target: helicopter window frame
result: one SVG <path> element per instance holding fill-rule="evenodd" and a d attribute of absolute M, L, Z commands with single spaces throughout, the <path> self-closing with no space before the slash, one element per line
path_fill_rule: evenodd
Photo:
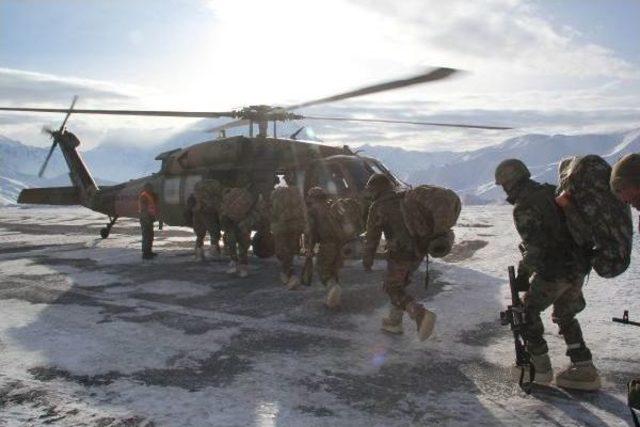
<path fill-rule="evenodd" d="M 179 205 L 180 201 L 182 177 L 169 177 L 164 179 L 163 186 L 163 198 L 165 204 Z"/>

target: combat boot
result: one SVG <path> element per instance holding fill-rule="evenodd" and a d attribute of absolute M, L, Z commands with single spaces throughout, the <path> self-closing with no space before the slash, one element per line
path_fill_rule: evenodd
<path fill-rule="evenodd" d="M 530 355 L 530 362 L 534 367 L 534 383 L 545 385 L 551 383 L 553 379 L 553 371 L 549 355 L 547 353 L 540 355 Z M 522 377 L 524 382 L 529 382 L 529 366 L 523 367 L 515 365 L 511 366 L 511 375 L 514 381 L 519 381 L 524 368 L 524 376 Z"/>
<path fill-rule="evenodd" d="M 389 333 L 394 334 L 403 334 L 403 327 L 402 323 L 404 311 L 401 309 L 394 306 L 391 306 L 387 317 L 382 318 L 382 330 Z"/>
<path fill-rule="evenodd" d="M 560 372 L 556 376 L 556 385 L 563 388 L 588 391 L 597 391 L 601 386 L 601 380 L 597 370 L 590 359 L 589 361 L 574 362 L 567 368 Z"/>
<path fill-rule="evenodd" d="M 289 277 L 286 273 L 282 272 L 280 274 L 280 279 L 283 285 L 288 285 Z"/>
<path fill-rule="evenodd" d="M 288 279 L 286 283 L 286 286 L 288 290 L 294 290 L 298 287 L 300 282 L 298 277 L 294 274 L 292 274 L 292 275 L 288 277 Z"/>
<path fill-rule="evenodd" d="M 195 259 L 199 261 L 203 261 L 205 260 L 204 249 L 201 247 L 196 247 L 195 250 Z"/>
<path fill-rule="evenodd" d="M 238 276 L 241 278 L 246 278 L 248 275 L 248 266 L 245 264 L 240 264 L 237 269 Z"/>
<path fill-rule="evenodd" d="M 436 318 L 436 314 L 428 310 L 418 303 L 413 302 L 408 304 L 406 310 L 410 317 L 416 322 L 419 341 L 423 341 L 429 338 L 431 335 L 435 326 Z"/>
<path fill-rule="evenodd" d="M 340 306 L 341 302 L 341 296 L 342 290 L 340 284 L 336 281 L 330 281 L 328 286 L 328 290 L 326 302 L 326 306 L 331 309 L 334 309 Z"/>
<path fill-rule="evenodd" d="M 239 268 L 238 263 L 234 261 L 230 261 L 228 269 L 227 268 L 226 273 L 231 275 L 239 273 Z"/>

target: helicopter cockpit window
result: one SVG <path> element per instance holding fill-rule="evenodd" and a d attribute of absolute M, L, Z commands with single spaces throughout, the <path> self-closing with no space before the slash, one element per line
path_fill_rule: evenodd
<path fill-rule="evenodd" d="M 361 161 L 351 161 L 343 163 L 352 179 L 354 184 L 357 188 L 358 191 L 362 191 L 373 172 L 366 166 L 365 162 Z"/>
<path fill-rule="evenodd" d="M 326 189 L 328 193 L 335 195 L 344 194 L 348 187 L 348 183 L 344 177 L 339 165 L 330 165 L 322 164 L 316 169 L 317 185 L 318 185 Z"/>

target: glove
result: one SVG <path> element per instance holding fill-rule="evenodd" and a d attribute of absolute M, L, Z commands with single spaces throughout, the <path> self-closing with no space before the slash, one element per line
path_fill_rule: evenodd
<path fill-rule="evenodd" d="M 640 410 L 640 379 L 635 379 L 630 381 L 627 385 L 628 391 L 628 406 L 633 409 Z"/>

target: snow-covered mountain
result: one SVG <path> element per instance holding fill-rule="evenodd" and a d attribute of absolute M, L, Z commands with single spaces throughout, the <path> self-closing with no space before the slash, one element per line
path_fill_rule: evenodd
<path fill-rule="evenodd" d="M 502 191 L 493 184 L 493 174 L 498 163 L 507 158 L 520 158 L 529 166 L 535 179 L 545 182 L 555 183 L 557 179 L 557 165 L 564 158 L 576 155 L 599 154 L 612 163 L 625 154 L 640 151 L 640 128 L 632 130 L 605 134 L 575 135 L 550 135 L 529 134 L 507 140 L 498 145 L 467 152 L 429 152 L 405 150 L 398 147 L 364 145 L 357 148 L 362 154 L 378 158 L 402 179 L 412 184 L 427 183 L 449 187 L 460 193 L 467 204 L 477 204 L 501 202 L 504 198 Z M 107 177 L 112 182 L 119 182 L 158 171 L 159 163 L 153 159 L 161 152 L 209 139 L 212 135 L 203 131 L 200 125 L 183 132 L 173 135 L 153 146 L 144 146 L 117 144 L 106 144 L 83 153 L 86 163 L 98 181 L 105 183 L 100 177 Z M 0 136 L 0 203 L 14 202 L 21 188 L 36 186 L 69 185 L 66 166 L 59 150 L 55 150 L 44 180 L 36 176 L 48 149 L 28 146 Z"/>
<path fill-rule="evenodd" d="M 510 139 L 498 145 L 464 153 L 459 153 L 447 162 L 438 165 L 412 171 L 408 179 L 410 183 L 429 183 L 449 187 L 460 193 L 470 202 L 490 201 L 494 202 L 504 200 L 503 191 L 494 185 L 494 169 L 501 161 L 508 158 L 519 158 L 528 165 L 535 179 L 542 182 L 557 183 L 557 168 L 560 161 L 566 157 L 590 154 L 597 154 L 614 164 L 619 158 L 628 153 L 640 151 L 640 128 L 629 131 L 606 134 L 580 135 L 526 135 Z"/>
<path fill-rule="evenodd" d="M 67 186 L 71 185 L 66 164 L 62 155 L 57 148 L 53 153 L 44 175 L 41 179 L 37 175 L 50 148 L 43 148 L 26 145 L 0 135 L 0 206 L 15 203 L 20 192 L 23 188 L 40 187 Z M 97 182 L 104 185 L 112 183 L 112 181 L 101 179 L 99 175 L 94 175 Z"/>

